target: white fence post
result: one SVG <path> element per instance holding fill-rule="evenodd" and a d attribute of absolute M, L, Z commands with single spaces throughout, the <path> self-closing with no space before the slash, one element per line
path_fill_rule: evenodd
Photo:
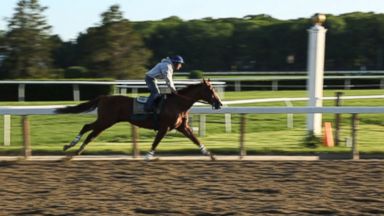
<path fill-rule="evenodd" d="M 132 97 L 137 97 L 138 95 L 138 88 L 132 88 L 131 94 L 132 92 Z"/>
<path fill-rule="evenodd" d="M 291 113 L 287 113 L 287 128 L 288 128 L 292 129 L 293 127 L 293 114 Z M 287 107 L 293 107 L 293 104 L 288 100 L 286 100 L 284 101 Z"/>
<path fill-rule="evenodd" d="M 4 146 L 9 146 L 11 142 L 11 116 L 9 115 L 5 115 L 3 116 L 4 118 Z"/>
<path fill-rule="evenodd" d="M 325 15 L 317 14 L 313 18 L 315 24 L 312 28 L 308 30 L 309 34 L 308 59 L 308 72 L 309 76 L 307 85 L 309 97 L 309 101 L 308 106 L 315 107 L 322 107 L 323 88 L 324 66 L 325 39 L 326 29 L 321 25 L 325 20 Z M 315 114 L 308 114 L 307 119 L 307 129 L 317 136 L 321 135 L 322 113 L 317 113 Z"/>
<path fill-rule="evenodd" d="M 241 81 L 239 80 L 237 80 L 234 82 L 235 86 L 235 91 L 237 92 L 241 91 Z"/>
<path fill-rule="evenodd" d="M 199 136 L 203 137 L 205 136 L 206 128 L 206 115 L 204 114 L 200 115 L 199 116 Z"/>
<path fill-rule="evenodd" d="M 272 91 L 278 91 L 278 80 L 272 80 Z"/>
<path fill-rule="evenodd" d="M 230 129 L 232 129 L 231 124 L 231 114 L 227 113 L 223 115 L 225 115 L 225 129 L 226 133 L 231 133 L 232 130 Z"/>
<path fill-rule="evenodd" d="M 80 101 L 80 92 L 79 85 L 77 84 L 73 84 L 73 97 L 74 101 Z"/>
<path fill-rule="evenodd" d="M 18 101 L 25 101 L 25 84 L 19 84 L 18 87 Z"/>

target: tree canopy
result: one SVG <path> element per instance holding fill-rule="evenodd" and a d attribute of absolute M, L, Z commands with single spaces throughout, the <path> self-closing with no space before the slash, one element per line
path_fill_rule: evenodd
<path fill-rule="evenodd" d="M 102 21 L 100 26 L 89 28 L 85 34 L 81 34 L 77 39 L 75 48 L 77 51 L 78 59 L 76 60 L 76 64 L 88 68 L 92 77 L 112 77 L 120 79 L 135 78 L 142 77 L 142 73 L 146 72 L 145 66 L 151 53 L 145 47 L 139 34 L 134 31 L 130 22 L 122 17 L 122 13 L 117 5 L 112 5 L 110 9 L 102 14 Z"/>
<path fill-rule="evenodd" d="M 47 8 L 40 5 L 38 0 L 19 0 L 13 16 L 9 21 L 8 29 L 0 33 L 0 78 L 26 78 L 75 76 L 90 77 L 110 77 L 118 79 L 142 78 L 147 70 L 163 58 L 172 55 L 182 55 L 186 62 L 184 70 L 223 71 L 273 71 L 306 70 L 308 36 L 307 31 L 312 25 L 310 18 L 304 18 L 289 20 L 279 20 L 265 14 L 246 16 L 242 18 L 206 18 L 186 21 L 174 16 L 156 21 L 147 21 L 133 22 L 125 19 L 119 5 L 113 5 L 101 14 L 99 24 L 88 28 L 85 33 L 81 33 L 75 41 L 62 41 L 58 36 L 50 34 L 50 27 L 43 14 Z M 358 70 L 363 69 L 384 70 L 384 14 L 355 12 L 335 16 L 328 13 L 325 26 L 327 30 L 325 65 L 326 70 Z"/>
<path fill-rule="evenodd" d="M 49 39 L 49 35 L 51 27 L 47 22 L 43 13 L 47 8 L 40 5 L 38 0 L 20 0 L 17 4 L 13 17 L 9 20 L 8 27 L 3 44 L 3 55 L 6 57 L 2 63 L 2 68 L 0 77 L 21 78 L 31 78 L 48 77 L 51 66 L 51 50 L 52 46 Z"/>

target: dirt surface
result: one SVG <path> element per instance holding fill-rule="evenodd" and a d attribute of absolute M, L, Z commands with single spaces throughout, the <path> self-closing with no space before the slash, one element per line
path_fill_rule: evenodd
<path fill-rule="evenodd" d="M 18 161 L 20 162 L 0 162 L 0 215 L 171 215 L 282 215 L 286 214 L 297 215 L 384 215 L 384 161 L 218 161 L 214 162 L 208 161 L 92 161 L 45 162 Z"/>

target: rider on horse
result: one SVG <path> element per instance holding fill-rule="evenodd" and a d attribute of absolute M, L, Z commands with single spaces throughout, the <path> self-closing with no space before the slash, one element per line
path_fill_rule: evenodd
<path fill-rule="evenodd" d="M 160 91 L 157 84 L 157 79 L 164 79 L 167 85 L 173 93 L 176 92 L 176 89 L 173 82 L 173 74 L 174 70 L 180 70 L 184 61 L 182 57 L 178 55 L 175 56 L 164 58 L 163 60 L 146 73 L 145 81 L 150 91 L 150 95 L 144 107 L 145 111 L 149 112 L 153 110 L 153 104 L 156 99 L 160 96 Z"/>

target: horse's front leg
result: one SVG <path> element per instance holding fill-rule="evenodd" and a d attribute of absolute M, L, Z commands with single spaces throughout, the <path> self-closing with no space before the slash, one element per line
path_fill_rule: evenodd
<path fill-rule="evenodd" d="M 162 139 L 166 134 L 168 129 L 167 127 L 163 128 L 160 128 L 157 133 L 155 138 L 152 144 L 151 151 L 146 154 L 145 159 L 148 160 L 152 159 L 155 153 L 156 148 Z"/>
<path fill-rule="evenodd" d="M 197 138 L 193 133 L 192 129 L 186 124 L 183 125 L 176 129 L 187 137 L 200 148 L 200 150 L 204 156 L 205 155 L 210 156 L 211 160 L 215 160 L 215 158 L 213 154 L 209 151 L 207 149 Z"/>

